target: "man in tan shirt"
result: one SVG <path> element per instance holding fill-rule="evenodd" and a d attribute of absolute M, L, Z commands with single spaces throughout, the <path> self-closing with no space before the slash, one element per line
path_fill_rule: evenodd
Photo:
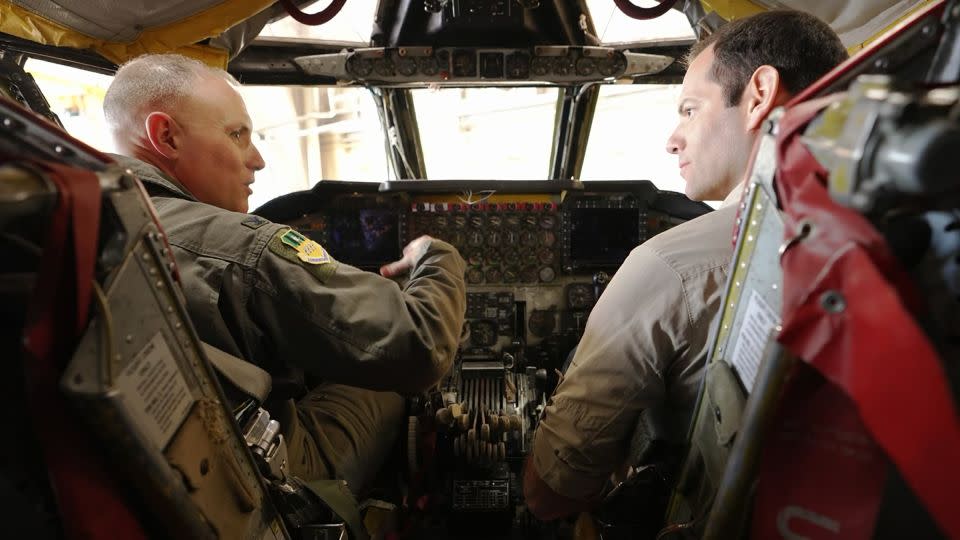
<path fill-rule="evenodd" d="M 669 441 L 683 442 L 692 413 L 707 353 L 707 339 L 712 321 L 718 313 L 732 253 L 732 234 L 737 207 L 752 148 L 768 113 L 846 59 L 846 52 L 837 36 L 826 24 L 809 15 L 792 11 L 775 11 L 732 22 L 693 47 L 678 106 L 680 121 L 667 143 L 667 151 L 677 155 L 687 194 L 693 200 L 724 200 L 720 209 L 662 233 L 633 250 L 612 280 L 591 313 L 571 366 L 545 409 L 524 474 L 524 492 L 529 509 L 540 519 L 553 519 L 587 509 L 601 498 L 611 474 L 625 463 L 632 435 L 644 413 L 656 431 Z"/>

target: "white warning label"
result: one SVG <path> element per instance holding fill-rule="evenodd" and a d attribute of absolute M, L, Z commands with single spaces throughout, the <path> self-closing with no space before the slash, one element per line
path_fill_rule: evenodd
<path fill-rule="evenodd" d="M 117 379 L 117 387 L 128 412 L 135 421 L 143 434 L 162 451 L 187 415 L 194 400 L 167 343 L 162 334 L 158 332 L 124 369 Z"/>
<path fill-rule="evenodd" d="M 732 356 L 731 361 L 748 393 L 752 390 L 759 368 L 763 352 L 771 332 L 780 322 L 778 314 L 764 300 L 757 291 L 753 289 L 741 327 Z"/>

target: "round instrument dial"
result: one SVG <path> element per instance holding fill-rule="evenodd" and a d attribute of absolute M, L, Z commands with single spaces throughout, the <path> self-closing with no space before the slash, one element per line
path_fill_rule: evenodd
<path fill-rule="evenodd" d="M 483 254 L 479 251 L 473 251 L 468 254 L 467 259 L 468 264 L 474 266 L 478 266 L 483 263 Z"/>
<path fill-rule="evenodd" d="M 531 312 L 528 322 L 528 326 L 531 333 L 538 337 L 546 337 L 552 334 L 556 326 L 556 320 L 555 311 L 551 310 L 535 310 Z"/>
<path fill-rule="evenodd" d="M 496 343 L 498 336 L 498 330 L 495 322 L 488 320 L 475 320 L 470 322 L 470 340 L 473 345 L 479 347 L 489 347 Z"/>
<path fill-rule="evenodd" d="M 394 75 L 395 67 L 393 61 L 387 58 L 382 58 L 374 61 L 374 70 L 377 75 L 384 76 L 390 76 Z"/>
<path fill-rule="evenodd" d="M 477 230 L 472 230 L 467 233 L 467 242 L 469 246 L 474 247 L 478 247 L 484 244 L 484 235 L 481 231 Z"/>
<path fill-rule="evenodd" d="M 461 231 L 453 231 L 449 236 L 449 243 L 456 247 L 460 249 L 466 245 L 466 235 Z"/>
<path fill-rule="evenodd" d="M 354 55 L 348 60 L 347 65 L 349 71 L 353 74 L 360 77 L 368 77 L 373 71 L 374 66 L 372 60 L 361 58 L 360 56 Z"/>
<path fill-rule="evenodd" d="M 576 283 L 568 285 L 566 293 L 568 310 L 583 310 L 589 308 L 593 303 L 593 289 L 591 285 L 585 284 Z"/>
<path fill-rule="evenodd" d="M 546 57 L 537 57 L 532 60 L 530 69 L 532 74 L 536 76 L 545 76 L 553 70 L 553 63 L 552 58 Z"/>
<path fill-rule="evenodd" d="M 539 272 L 537 267 L 533 265 L 525 266 L 521 271 L 520 276 L 521 281 L 525 283 L 533 283 L 537 281 L 539 276 Z"/>
<path fill-rule="evenodd" d="M 540 232 L 539 237 L 541 245 L 549 247 L 553 246 L 556 242 L 556 234 L 552 231 L 547 230 Z"/>
<path fill-rule="evenodd" d="M 547 265 L 553 263 L 554 259 L 554 251 L 551 249 L 545 247 L 541 247 L 537 252 L 537 258 L 540 263 Z"/>
<path fill-rule="evenodd" d="M 404 76 L 413 76 L 417 71 L 417 61 L 413 58 L 405 57 L 401 57 L 396 60 L 395 64 L 397 72 Z"/>
<path fill-rule="evenodd" d="M 576 69 L 578 74 L 582 76 L 588 76 L 596 72 L 597 68 L 596 61 L 592 58 L 587 57 L 583 57 L 578 59 L 576 63 Z"/>
<path fill-rule="evenodd" d="M 538 241 L 538 237 L 537 234 L 531 231 L 522 231 L 520 234 L 520 241 L 521 245 L 529 247 L 536 246 Z"/>
<path fill-rule="evenodd" d="M 428 57 L 418 59 L 418 64 L 420 72 L 428 76 L 435 76 L 439 71 L 439 67 L 437 62 L 434 58 Z"/>
<path fill-rule="evenodd" d="M 478 284 L 483 283 L 484 275 L 481 269 L 476 267 L 472 267 L 467 270 L 466 275 L 466 279 L 468 283 L 473 284 Z"/>

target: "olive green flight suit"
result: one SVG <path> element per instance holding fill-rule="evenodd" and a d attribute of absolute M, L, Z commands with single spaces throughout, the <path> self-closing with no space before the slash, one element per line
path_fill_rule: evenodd
<path fill-rule="evenodd" d="M 383 463 L 403 423 L 404 401 L 396 392 L 421 392 L 437 382 L 449 369 L 457 349 L 465 312 L 464 262 L 453 246 L 438 240 L 431 241 L 411 271 L 409 280 L 402 289 L 394 281 L 335 261 L 324 250 L 316 265 L 298 259 L 297 250 L 281 240 L 289 228 L 251 215 L 232 212 L 198 202 L 185 189 L 151 165 L 127 157 L 115 156 L 118 162 L 141 179 L 151 197 L 176 259 L 189 313 L 202 341 L 259 366 L 274 376 L 274 394 L 284 381 L 302 385 L 306 374 L 322 381 L 295 405 L 291 399 L 268 408 L 280 423 L 288 445 L 291 473 L 306 479 L 345 478 L 353 490 L 361 491 Z"/>

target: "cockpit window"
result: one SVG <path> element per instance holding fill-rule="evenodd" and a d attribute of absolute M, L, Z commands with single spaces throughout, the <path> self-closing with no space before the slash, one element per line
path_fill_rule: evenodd
<path fill-rule="evenodd" d="M 429 179 L 545 180 L 549 177 L 553 126 L 558 92 L 556 88 L 513 87 L 509 88 L 474 88 L 420 89 L 412 91 L 416 110 L 427 173 Z"/>
<path fill-rule="evenodd" d="M 78 139 L 102 151 L 114 152 L 114 145 L 102 113 L 103 99 L 112 77 L 80 69 L 29 58 L 23 68 L 33 76 L 42 92 L 49 103 L 51 111 L 59 117 L 67 132 Z"/>
<path fill-rule="evenodd" d="M 382 182 L 388 179 L 388 174 L 383 131 L 372 95 L 367 89 L 358 87 L 306 87 L 244 86 L 241 90 L 254 126 L 254 141 L 266 161 L 266 168 L 258 173 L 249 205 L 254 208 L 275 197 L 294 191 L 308 189 L 321 179 Z"/>
<path fill-rule="evenodd" d="M 635 20 L 623 14 L 611 0 L 587 0 L 587 4 L 591 14 L 600 42 L 605 45 L 617 43 L 633 43 L 676 40 L 693 40 L 695 36 L 689 22 L 683 13 L 672 9 L 663 15 L 653 20 Z M 639 6 L 654 6 L 655 2 L 636 2 Z"/>
<path fill-rule="evenodd" d="M 581 174 L 582 180 L 651 180 L 659 189 L 683 192 L 685 184 L 679 174 L 677 156 L 666 153 L 666 142 L 677 122 L 676 105 L 681 85 L 609 85 L 601 87 Z"/>
<path fill-rule="evenodd" d="M 258 37 L 269 38 L 294 38 L 322 42 L 338 42 L 363 46 L 369 46 L 377 2 L 361 1 L 346 2 L 341 10 L 335 17 L 325 24 L 317 26 L 311 26 L 300 24 L 288 16 L 266 25 Z M 312 7 L 306 7 L 305 11 L 312 13 L 324 8 L 330 2 L 314 2 Z"/>
<path fill-rule="evenodd" d="M 334 87 L 245 86 L 240 88 L 254 127 L 253 139 L 265 160 L 267 168 L 257 173 L 249 206 L 255 208 L 273 198 L 294 191 L 308 189 L 321 179 L 382 182 L 388 178 L 383 132 L 372 96 L 366 88 Z M 69 134 L 100 150 L 113 153 L 116 149 L 103 116 L 103 99 L 112 77 L 29 58 L 25 67 L 34 77 L 50 104 L 51 110 L 59 116 Z"/>

